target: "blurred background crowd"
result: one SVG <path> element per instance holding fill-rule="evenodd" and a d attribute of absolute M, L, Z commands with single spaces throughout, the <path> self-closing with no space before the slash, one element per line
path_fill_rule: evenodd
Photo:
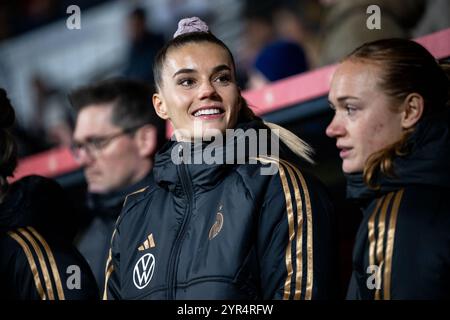
<path fill-rule="evenodd" d="M 67 93 L 76 87 L 114 76 L 124 76 L 152 83 L 151 65 L 156 52 L 172 34 L 180 17 L 199 16 L 209 24 L 213 32 L 231 48 L 236 58 L 239 75 L 239 83 L 242 89 L 257 89 L 271 82 L 336 62 L 352 49 L 364 42 L 387 37 L 418 37 L 450 26 L 450 3 L 445 0 L 430 0 L 374 1 L 364 0 L 344 1 L 322 0 L 149 0 L 145 1 L 101 0 L 58 1 L 53 0 L 0 1 L 0 86 L 6 89 L 16 109 L 18 119 L 14 133 L 19 140 L 19 156 L 22 157 L 54 147 L 71 145 L 74 117 L 67 99 Z M 380 5 L 382 22 L 381 30 L 370 30 L 363 27 L 368 16 L 365 9 L 372 4 Z M 67 8 L 74 4 L 78 5 L 81 13 L 81 29 L 70 29 L 66 25 L 66 21 L 74 12 L 67 13 Z"/>
<path fill-rule="evenodd" d="M 236 59 L 239 86 L 244 90 L 257 90 L 270 83 L 329 65 L 337 62 L 356 47 L 366 42 L 389 37 L 415 38 L 448 28 L 450 24 L 450 0 L 403 0 L 399 1 L 377 0 L 175 0 L 28 0 L 5 1 L 0 2 L 0 87 L 6 90 L 17 115 L 13 133 L 18 143 L 19 159 L 53 148 L 71 146 L 77 116 L 68 99 L 69 93 L 80 87 L 88 86 L 113 77 L 123 77 L 153 85 L 152 63 L 157 52 L 176 30 L 178 20 L 183 17 L 197 16 L 208 23 L 213 33 L 227 44 Z M 272 115 L 261 115 L 266 119 L 284 126 L 300 136 L 314 147 L 316 166 L 312 169 L 330 189 L 338 217 L 343 289 L 349 276 L 351 248 L 361 215 L 357 209 L 345 200 L 345 183 L 340 167 L 341 162 L 334 141 L 325 136 L 325 129 L 333 117 L 325 96 L 308 102 L 309 106 L 320 111 L 305 117 L 306 105 L 294 106 L 282 118 Z M 97 195 L 88 200 L 109 212 L 114 206 L 114 214 L 107 218 L 97 213 L 91 217 L 93 229 L 109 241 L 109 232 L 121 207 L 123 199 L 131 187 L 127 187 L 99 201 Z M 83 175 L 80 170 L 56 180 L 68 191 L 71 198 L 81 199 L 85 198 L 86 187 Z M 381 30 L 371 30 L 366 27 L 367 7 L 375 4 L 379 6 L 381 15 Z M 80 8 L 80 28 L 70 29 L 66 22 L 75 13 L 66 9 L 73 4 Z M 109 231 L 105 233 L 98 221 L 102 220 Z M 89 235 L 86 247 L 92 248 L 92 242 Z M 125 93 L 118 89 L 117 97 Z M 112 98 L 116 99 L 116 93 L 111 91 Z M 83 242 L 79 241 L 79 248 L 83 249 Z M 73 203 L 83 202 L 75 199 Z"/>

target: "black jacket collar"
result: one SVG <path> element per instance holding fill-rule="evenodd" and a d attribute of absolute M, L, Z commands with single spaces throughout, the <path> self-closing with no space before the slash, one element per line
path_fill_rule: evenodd
<path fill-rule="evenodd" d="M 214 145 L 214 142 L 204 143 L 199 143 L 177 142 L 172 140 L 165 144 L 155 157 L 154 176 L 157 184 L 173 192 L 179 189 L 181 184 L 179 172 L 181 161 L 177 163 L 173 161 L 172 157 L 179 158 L 181 155 L 186 160 L 186 151 L 190 151 L 187 157 L 191 159 L 185 167 L 195 192 L 199 192 L 211 189 L 220 182 L 223 178 L 235 165 L 237 161 L 232 162 L 235 164 L 226 164 L 225 161 L 218 163 L 207 164 L 203 161 L 199 164 L 195 163 L 194 159 L 201 159 L 201 155 L 209 147 L 214 147 L 216 154 L 225 159 L 226 155 L 227 145 L 232 144 L 236 145 L 239 141 L 244 140 L 247 146 L 248 142 L 244 135 L 237 131 L 236 138 L 231 141 L 224 139 L 224 145 Z M 237 125 L 235 129 L 242 129 L 243 132 L 248 129 L 256 129 L 266 128 L 260 119 L 255 121 L 242 122 Z"/>

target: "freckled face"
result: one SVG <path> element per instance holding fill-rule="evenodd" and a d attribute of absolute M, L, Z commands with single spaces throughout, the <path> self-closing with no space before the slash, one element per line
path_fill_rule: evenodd
<path fill-rule="evenodd" d="M 199 135 L 203 137 L 208 136 L 207 129 L 214 129 L 223 133 L 226 129 L 235 127 L 240 107 L 240 94 L 236 83 L 234 66 L 228 52 L 219 45 L 208 42 L 189 43 L 181 47 L 171 49 L 167 54 L 162 73 L 162 84 L 159 92 L 154 96 L 153 101 L 157 112 L 162 118 L 169 119 L 174 127 L 177 140 L 190 140 Z M 201 131 L 193 129 L 201 127 Z"/>
<path fill-rule="evenodd" d="M 329 100 L 331 107 L 336 111 L 332 121 L 326 129 L 326 134 L 330 137 L 336 138 L 336 143 L 343 161 L 342 168 L 345 173 L 362 172 L 368 158 L 374 153 L 401 139 L 402 135 L 401 112 L 394 112 L 393 100 L 382 91 L 378 86 L 381 71 L 379 67 L 373 64 L 351 61 L 347 60 L 340 64 L 334 74 L 330 85 Z"/>

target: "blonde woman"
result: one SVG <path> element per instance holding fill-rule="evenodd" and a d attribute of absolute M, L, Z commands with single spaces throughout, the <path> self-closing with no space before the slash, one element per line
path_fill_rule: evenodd
<path fill-rule="evenodd" d="M 363 220 L 358 232 L 353 254 L 353 273 L 348 293 L 348 299 L 441 299 L 450 297 L 450 184 L 449 79 L 444 70 L 427 50 L 417 43 L 403 39 L 388 39 L 368 43 L 358 48 L 340 63 L 332 79 L 329 97 L 330 104 L 336 113 L 326 132 L 328 136 L 334 137 L 342 159 L 342 168 L 347 178 L 347 196 L 360 202 L 363 212 Z"/>

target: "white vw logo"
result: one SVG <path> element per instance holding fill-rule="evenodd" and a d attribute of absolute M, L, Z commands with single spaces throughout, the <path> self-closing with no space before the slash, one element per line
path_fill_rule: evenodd
<path fill-rule="evenodd" d="M 138 289 L 142 289 L 148 285 L 152 278 L 154 272 L 155 264 L 155 258 L 152 254 L 148 253 L 140 258 L 137 262 L 134 268 L 133 275 L 133 281 L 135 285 Z"/>

